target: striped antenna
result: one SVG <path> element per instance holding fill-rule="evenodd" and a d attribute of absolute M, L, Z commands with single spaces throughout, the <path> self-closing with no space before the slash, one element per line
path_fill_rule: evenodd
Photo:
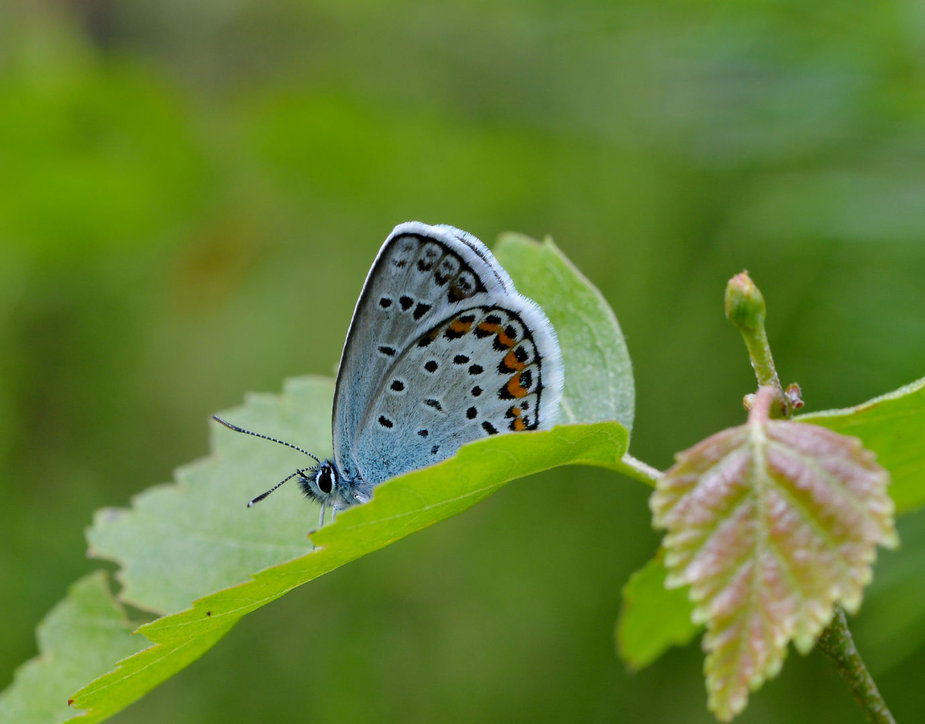
<path fill-rule="evenodd" d="M 234 431 L 250 435 L 283 445 L 307 455 L 313 459 L 320 465 L 321 460 L 309 452 L 295 445 L 285 441 L 239 427 L 213 414 L 212 418 L 226 427 Z M 247 507 L 251 507 L 264 499 L 286 482 L 294 477 L 302 475 L 312 468 L 302 468 L 291 474 L 282 480 L 265 492 L 248 502 Z"/>
<path fill-rule="evenodd" d="M 247 507 L 251 507 L 267 497 L 286 482 L 294 477 L 304 475 L 304 473 L 313 469 L 309 468 L 304 468 L 296 471 L 279 482 L 270 489 L 248 502 Z"/>

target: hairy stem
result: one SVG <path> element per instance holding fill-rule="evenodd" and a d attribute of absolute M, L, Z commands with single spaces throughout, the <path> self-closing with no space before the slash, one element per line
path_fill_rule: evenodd
<path fill-rule="evenodd" d="M 727 318 L 739 329 L 748 351 L 751 364 L 756 375 L 759 387 L 774 387 L 780 394 L 780 406 L 775 405 L 771 412 L 773 417 L 791 417 L 792 407 L 783 390 L 773 359 L 765 328 L 766 307 L 763 295 L 745 271 L 733 277 L 727 284 L 725 295 L 725 309 Z"/>
<path fill-rule="evenodd" d="M 638 480 L 654 487 L 664 474 L 660 471 L 627 453 L 621 459 L 628 469 L 626 472 Z"/>
<path fill-rule="evenodd" d="M 831 661 L 841 677 L 850 688 L 855 699 L 864 711 L 869 721 L 875 724 L 896 724 L 894 719 L 876 685 L 857 651 L 842 608 L 837 605 L 833 620 L 820 636 L 817 644 L 819 648 Z"/>

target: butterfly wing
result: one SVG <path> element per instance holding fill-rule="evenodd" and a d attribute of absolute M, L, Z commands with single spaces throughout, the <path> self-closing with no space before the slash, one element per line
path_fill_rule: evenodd
<path fill-rule="evenodd" d="M 509 277 L 482 242 L 452 227 L 409 223 L 398 226 L 382 246 L 358 301 L 341 360 L 334 405 L 334 457 L 345 479 L 360 477 L 373 484 L 452 455 L 463 443 L 504 430 L 536 429 L 553 425 L 563 385 L 561 356 L 555 334 L 539 306 L 517 293 Z"/>
<path fill-rule="evenodd" d="M 478 294 L 469 301 L 474 303 L 426 330 L 405 350 L 387 372 L 359 428 L 353 449 L 362 477 L 374 484 L 399 474 L 431 464 L 453 455 L 465 443 L 502 432 L 550 428 L 556 419 L 562 384 L 561 361 L 553 330 L 540 309 L 521 296 L 511 296 L 502 302 Z"/>

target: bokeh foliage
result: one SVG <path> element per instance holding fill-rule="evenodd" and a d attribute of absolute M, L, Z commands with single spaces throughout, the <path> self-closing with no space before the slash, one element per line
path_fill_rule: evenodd
<path fill-rule="evenodd" d="M 246 390 L 278 390 L 284 377 L 333 370 L 360 285 L 377 247 L 394 224 L 411 218 L 459 225 L 491 243 L 501 230 L 550 235 L 603 292 L 619 315 L 634 362 L 638 398 L 632 453 L 665 468 L 673 452 L 743 417 L 738 401 L 754 384 L 736 333 L 722 318 L 723 282 L 746 266 L 768 299 L 771 341 L 784 382 L 800 381 L 810 410 L 852 405 L 921 377 L 925 355 L 925 16 L 911 0 L 878 3 L 634 2 L 371 3 L 62 1 L 0 5 L 0 460 L 5 485 L 0 517 L 0 583 L 6 616 L 0 648 L 4 679 L 35 650 L 33 627 L 73 581 L 99 564 L 86 560 L 82 533 L 96 508 L 120 504 L 206 451 L 208 414 L 238 403 Z M 697 646 L 676 651 L 631 677 L 615 657 L 610 634 L 622 584 L 655 550 L 643 486 L 604 471 L 571 468 L 512 485 L 472 511 L 301 589 L 249 618 L 204 659 L 121 715 L 123 721 L 321 720 L 485 718 L 707 721 Z M 913 719 L 924 703 L 917 672 L 925 665 L 922 514 L 899 520 L 903 550 L 881 554 L 869 596 L 851 627 L 898 719 Z M 859 715 L 826 661 L 791 656 L 782 677 L 753 697 L 743 723 L 800 718 L 841 722 Z"/>

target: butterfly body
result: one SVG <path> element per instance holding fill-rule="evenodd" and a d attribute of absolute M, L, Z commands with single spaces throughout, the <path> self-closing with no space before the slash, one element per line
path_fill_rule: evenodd
<path fill-rule="evenodd" d="M 550 428 L 556 422 L 563 383 L 562 359 L 555 332 L 539 305 L 517 292 L 512 281 L 485 245 L 470 234 L 448 226 L 410 222 L 398 225 L 383 244 L 371 268 L 355 309 L 340 361 L 333 407 L 333 457 L 296 473 L 303 494 L 326 507 L 338 510 L 369 501 L 375 486 L 394 476 L 447 459 L 465 443 L 500 433 Z"/>

